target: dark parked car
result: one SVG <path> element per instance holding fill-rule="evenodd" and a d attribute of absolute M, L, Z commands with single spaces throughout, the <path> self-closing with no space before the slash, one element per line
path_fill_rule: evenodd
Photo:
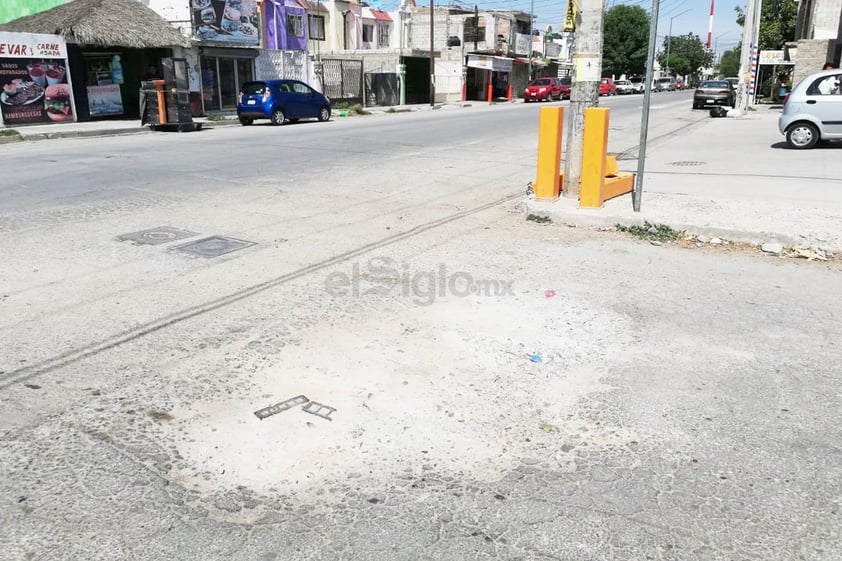
<path fill-rule="evenodd" d="M 315 118 L 322 122 L 330 119 L 331 107 L 329 99 L 306 84 L 295 80 L 270 80 L 248 82 L 242 85 L 238 98 L 237 113 L 242 126 L 250 125 L 257 119 L 269 119 L 274 125 L 281 125 L 288 121 L 293 122 L 303 118 Z"/>
<path fill-rule="evenodd" d="M 562 98 L 562 88 L 559 78 L 544 77 L 533 80 L 528 86 L 524 92 L 524 99 L 526 102 L 543 100 L 550 101 Z"/>
<path fill-rule="evenodd" d="M 705 81 L 701 82 L 695 91 L 693 101 L 693 109 L 699 109 L 708 106 L 734 106 L 736 99 L 736 93 L 729 82 L 725 80 L 718 80 L 716 81 Z"/>

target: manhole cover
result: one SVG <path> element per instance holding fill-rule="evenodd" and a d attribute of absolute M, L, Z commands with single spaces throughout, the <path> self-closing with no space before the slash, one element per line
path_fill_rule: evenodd
<path fill-rule="evenodd" d="M 157 245 L 199 235 L 198 233 L 180 229 L 164 226 L 151 229 L 122 235 L 116 238 L 120 241 L 130 241 L 137 244 L 146 245 Z"/>
<path fill-rule="evenodd" d="M 677 161 L 675 162 L 671 162 L 670 165 L 684 167 L 704 165 L 705 163 L 706 162 L 698 161 Z"/>
<path fill-rule="evenodd" d="M 200 257 L 210 258 L 219 256 L 245 248 L 255 244 L 251 242 L 220 236 L 213 236 L 185 244 L 174 248 L 175 250 Z"/>

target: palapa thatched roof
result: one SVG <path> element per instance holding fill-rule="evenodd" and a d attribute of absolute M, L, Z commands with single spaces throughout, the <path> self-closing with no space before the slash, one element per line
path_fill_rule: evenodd
<path fill-rule="evenodd" d="M 67 42 L 85 46 L 137 48 L 164 48 L 176 46 L 189 46 L 190 41 L 180 32 L 154 11 L 136 0 L 73 0 L 67 3 L 33 15 L 17 19 L 0 26 L 0 31 L 50 34 L 63 36 Z"/>

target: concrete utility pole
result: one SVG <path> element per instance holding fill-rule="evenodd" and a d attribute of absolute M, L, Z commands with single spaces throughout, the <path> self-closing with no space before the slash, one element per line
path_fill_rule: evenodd
<path fill-rule="evenodd" d="M 749 103 L 748 78 L 750 71 L 752 48 L 756 41 L 755 36 L 755 29 L 759 29 L 760 18 L 761 0 L 747 0 L 745 11 L 745 19 L 743 27 L 739 76 L 740 80 L 738 85 L 737 98 L 737 110 L 743 113 L 747 111 Z"/>
<path fill-rule="evenodd" d="M 429 55 L 430 77 L 430 106 L 435 107 L 435 76 L 434 53 L 434 1 L 430 0 L 430 51 Z"/>
<path fill-rule="evenodd" d="M 570 103 L 568 114 L 567 146 L 564 173 L 565 177 L 564 196 L 575 199 L 579 199 L 582 167 L 584 119 L 585 108 L 598 105 L 601 74 L 603 35 L 603 0 L 580 0 L 580 10 L 575 33 L 574 53 L 575 69 L 573 75 Z"/>

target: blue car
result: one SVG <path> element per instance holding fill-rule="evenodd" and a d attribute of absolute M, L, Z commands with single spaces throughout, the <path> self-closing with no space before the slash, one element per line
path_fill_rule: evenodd
<path fill-rule="evenodd" d="M 275 125 L 281 125 L 288 121 L 293 122 L 303 118 L 315 118 L 321 121 L 329 121 L 331 114 L 331 105 L 329 99 L 306 84 L 295 80 L 271 80 L 267 81 L 254 81 L 243 84 L 238 97 L 237 114 L 242 125 L 249 126 L 257 119 L 269 119 Z"/>

